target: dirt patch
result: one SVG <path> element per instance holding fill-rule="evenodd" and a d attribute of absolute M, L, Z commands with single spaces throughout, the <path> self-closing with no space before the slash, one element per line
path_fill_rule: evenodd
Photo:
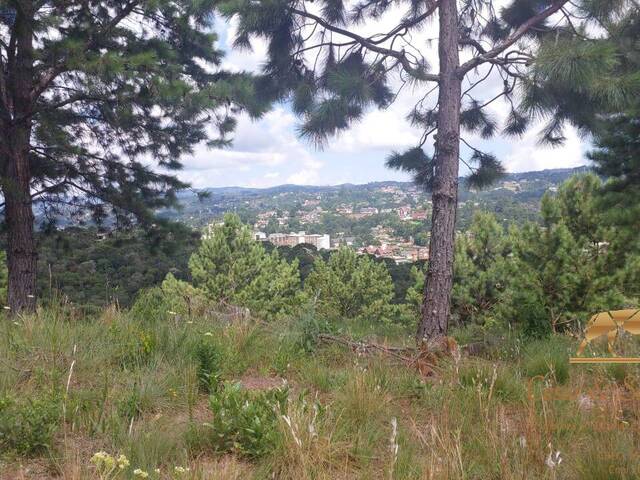
<path fill-rule="evenodd" d="M 208 458 L 204 456 L 197 458 L 191 465 L 191 470 L 199 474 L 204 478 L 214 480 L 239 480 L 248 478 L 252 476 L 253 467 L 250 463 L 244 462 L 235 457 L 228 455 L 217 458 Z"/>
<path fill-rule="evenodd" d="M 0 464 L 0 480 L 48 480 L 58 478 L 60 477 L 53 470 L 52 465 L 48 464 L 45 460 L 39 459 L 35 459 L 24 461 L 24 463 L 19 465 L 13 465 L 10 467 Z"/>
<path fill-rule="evenodd" d="M 285 384 L 285 380 L 281 378 L 277 377 L 269 377 L 254 375 L 246 375 L 239 380 L 242 387 L 249 390 L 268 390 L 281 387 Z"/>

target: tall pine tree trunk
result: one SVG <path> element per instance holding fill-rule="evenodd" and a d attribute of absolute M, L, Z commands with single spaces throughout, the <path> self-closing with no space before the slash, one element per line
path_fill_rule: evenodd
<path fill-rule="evenodd" d="M 30 194 L 28 164 L 23 152 L 18 151 L 10 158 L 6 159 L 7 163 L 7 170 L 5 176 L 4 194 L 5 198 L 5 217 L 8 231 L 7 246 L 8 288 L 8 304 L 13 314 L 35 310 L 36 280 L 36 268 L 37 256 L 35 246 L 33 227 L 34 219 Z"/>
<path fill-rule="evenodd" d="M 432 196 L 433 210 L 429 259 L 421 318 L 417 333 L 417 341 L 447 336 L 453 278 L 454 248 L 458 185 L 461 91 L 461 80 L 458 75 L 459 60 L 458 47 L 458 16 L 456 0 L 440 0 L 439 13 L 439 55 L 440 77 L 435 160 L 435 172 Z"/>
<path fill-rule="evenodd" d="M 33 77 L 33 32 L 32 28 L 33 2 L 25 1 L 18 10 L 15 22 L 16 51 L 14 72 L 9 81 L 9 85 L 13 114 L 11 119 L 4 121 L 3 138 L 8 140 L 2 150 L 4 172 L 3 191 L 5 202 L 5 218 L 7 225 L 8 304 L 13 314 L 35 310 L 36 268 L 37 258 L 34 235 L 34 218 L 30 191 L 31 175 L 29 162 L 32 122 L 31 118 Z"/>

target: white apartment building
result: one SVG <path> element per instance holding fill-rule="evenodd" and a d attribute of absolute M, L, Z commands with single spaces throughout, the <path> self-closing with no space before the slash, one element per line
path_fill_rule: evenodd
<path fill-rule="evenodd" d="M 260 235 L 261 232 L 257 232 L 255 238 L 261 241 L 268 241 L 277 246 L 293 246 L 304 243 L 312 245 L 319 249 L 330 249 L 330 235 L 326 234 L 322 235 L 316 234 L 307 234 L 303 231 L 296 233 L 276 233 L 265 236 L 264 234 Z"/>

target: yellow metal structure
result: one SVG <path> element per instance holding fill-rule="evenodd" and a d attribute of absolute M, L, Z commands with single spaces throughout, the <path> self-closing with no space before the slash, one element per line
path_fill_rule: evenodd
<path fill-rule="evenodd" d="M 640 363 L 640 358 L 621 358 L 615 357 L 615 352 L 613 346 L 618 334 L 619 330 L 625 331 L 633 335 L 640 335 L 640 309 L 626 309 L 621 310 L 601 312 L 593 315 L 587 324 L 584 334 L 584 339 L 579 346 L 577 352 L 577 356 L 570 359 L 570 363 Z M 607 335 L 608 349 L 614 358 L 581 358 L 587 345 L 595 339 Z"/>

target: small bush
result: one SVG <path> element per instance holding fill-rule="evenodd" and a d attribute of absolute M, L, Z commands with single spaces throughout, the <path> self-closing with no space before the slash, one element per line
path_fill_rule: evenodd
<path fill-rule="evenodd" d="M 320 319 L 313 310 L 309 310 L 302 315 L 296 327 L 296 329 L 299 333 L 297 341 L 298 341 L 299 345 L 305 352 L 309 353 L 313 352 L 317 348 L 319 335 L 323 333 L 327 333 L 331 332 L 331 325 L 324 319 Z"/>
<path fill-rule="evenodd" d="M 19 402 L 11 397 L 0 397 L 0 451 L 13 451 L 22 455 L 32 455 L 51 448 L 53 436 L 59 425 L 60 415 L 60 404 L 57 397 L 46 397 L 35 399 L 29 399 Z"/>
<path fill-rule="evenodd" d="M 161 321 L 166 321 L 169 317 L 169 306 L 167 303 L 165 294 L 161 287 L 154 287 L 141 291 L 138 295 L 130 311 L 131 318 L 138 322 L 145 323 L 153 323 Z"/>
<path fill-rule="evenodd" d="M 156 336 L 158 329 L 145 328 L 129 323 L 115 323 L 109 326 L 109 335 L 114 347 L 116 353 L 112 357 L 117 360 L 121 368 L 129 368 L 133 366 L 138 366 L 149 362 L 157 348 L 157 340 Z"/>
<path fill-rule="evenodd" d="M 218 346 L 209 338 L 206 336 L 197 342 L 194 351 L 195 359 L 197 363 L 196 370 L 197 377 L 200 390 L 206 393 L 212 393 L 218 391 L 222 376 L 222 354 Z"/>
<path fill-rule="evenodd" d="M 130 317 L 138 323 L 150 323 L 155 324 L 181 318 L 188 318 L 194 315 L 207 316 L 212 306 L 211 302 L 207 300 L 203 292 L 197 289 L 187 282 L 177 279 L 169 272 L 160 286 L 151 287 L 140 292 L 130 310 Z"/>
<path fill-rule="evenodd" d="M 129 421 L 132 419 L 137 419 L 141 417 L 145 411 L 154 409 L 154 393 L 153 388 L 158 388 L 148 380 L 140 379 L 131 384 L 126 385 L 119 397 L 114 401 L 119 415 Z"/>
<path fill-rule="evenodd" d="M 243 389 L 239 383 L 227 383 L 210 397 L 210 405 L 213 415 L 213 420 L 209 425 L 212 431 L 214 448 L 220 452 L 231 452 L 252 458 L 260 457 L 270 452 L 274 447 L 280 434 L 278 426 L 278 416 L 285 413 L 289 392 L 288 388 L 281 388 L 258 392 L 253 392 Z"/>

